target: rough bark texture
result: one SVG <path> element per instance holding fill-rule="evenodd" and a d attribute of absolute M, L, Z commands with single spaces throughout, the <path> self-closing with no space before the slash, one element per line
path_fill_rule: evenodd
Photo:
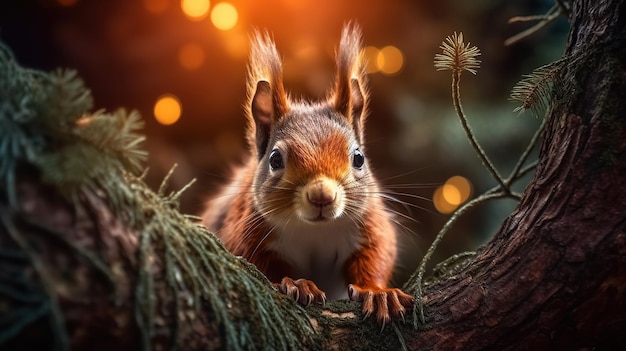
<path fill-rule="evenodd" d="M 457 276 L 427 289 L 426 300 L 432 328 L 420 333 L 411 343 L 413 349 L 608 349 L 616 344 L 626 348 L 626 337 L 622 334 L 626 327 L 626 162 L 626 123 L 623 107 L 626 97 L 626 6 L 623 1 L 575 1 L 573 7 L 572 26 L 566 55 L 571 58 L 556 83 L 564 86 L 558 89 L 540 153 L 540 162 L 534 179 L 526 190 L 517 210 L 507 219 L 492 241 L 481 250 L 469 268 Z"/>
<path fill-rule="evenodd" d="M 626 103 L 626 6 L 623 0 L 578 0 L 573 2 L 571 31 L 566 55 L 569 59 L 562 71 L 540 154 L 539 166 L 516 211 L 507 218 L 501 229 L 464 270 L 425 289 L 426 326 L 415 331 L 410 324 L 397 323 L 381 331 L 372 318 L 362 323 L 358 303 L 338 302 L 324 308 L 310 307 L 308 312 L 316 333 L 302 347 L 325 349 L 400 349 L 402 341 L 411 350 L 626 349 L 626 233 L 626 116 L 623 111 Z M 34 311 L 42 293 L 54 291 L 64 320 L 56 321 L 47 313 L 3 346 L 8 349 L 42 349 L 64 344 L 53 327 L 60 325 L 67 329 L 68 344 L 74 349 L 137 349 L 142 343 L 134 309 L 133 287 L 136 279 L 138 241 L 119 239 L 135 237 L 105 207 L 99 194 L 80 199 L 91 211 L 79 213 L 52 189 L 38 183 L 36 177 L 21 176 L 17 193 L 28 216 L 23 217 L 1 204 L 0 258 L 12 264 L 3 267 L 1 279 L 17 272 L 23 275 L 22 295 L 13 300 Z M 216 349 L 222 348 L 224 332 L 207 307 L 187 323 L 178 325 L 179 350 Z M 41 286 L 26 257 L 3 257 L 5 250 L 18 246 L 15 233 L 27 236 L 42 265 L 55 275 L 49 279 L 55 286 Z M 172 319 L 178 317 L 162 306 L 152 333 L 152 345 L 158 349 L 167 347 L 172 335 Z M 105 262 L 119 262 L 111 270 L 113 277 L 105 277 L 82 257 L 77 257 L 71 245 L 86 248 L 106 258 Z M 67 235 L 67 241 L 50 242 L 37 225 L 22 218 L 38 217 Z M 109 278 L 117 282 L 117 299 L 111 300 Z M 0 312 L 17 308 L 0 298 Z M 155 299 L 159 298 L 163 286 L 155 280 Z"/>

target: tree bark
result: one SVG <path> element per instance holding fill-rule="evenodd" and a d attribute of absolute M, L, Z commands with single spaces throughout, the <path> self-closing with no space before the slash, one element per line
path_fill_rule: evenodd
<path fill-rule="evenodd" d="M 623 106 L 626 101 L 626 7 L 623 1 L 573 1 L 572 26 L 565 55 L 567 63 L 556 83 L 554 100 L 540 153 L 538 168 L 517 209 L 509 216 L 491 242 L 484 247 L 465 271 L 452 278 L 428 288 L 425 293 L 431 328 L 418 334 L 411 344 L 413 349 L 609 349 L 616 344 L 626 348 L 626 292 L 626 187 L 626 123 Z"/>
<path fill-rule="evenodd" d="M 359 304 L 345 301 L 332 303 L 324 307 L 308 306 L 306 313 L 285 315 L 287 322 L 309 318 L 313 329 L 301 331 L 301 349 L 399 349 L 402 345 L 412 350 L 626 349 L 626 173 L 626 117 L 623 111 L 626 103 L 626 5 L 624 0 L 574 0 L 572 4 L 571 29 L 564 58 L 566 62 L 555 83 L 555 95 L 548 119 L 535 176 L 525 192 L 517 209 L 508 217 L 492 240 L 484 246 L 462 271 L 426 287 L 424 291 L 426 325 L 414 330 L 411 323 L 396 323 L 381 330 L 372 318 L 362 321 Z M 137 277 L 139 241 L 133 229 L 112 215 L 101 195 L 87 191 L 77 202 L 85 204 L 86 212 L 78 213 L 70 201 L 58 195 L 58 191 L 22 170 L 16 190 L 23 212 L 16 212 L 8 206 L 7 190 L 1 192 L 0 260 L 3 264 L 0 282 L 11 274 L 23 277 L 22 285 L 13 287 L 25 293 L 0 292 L 0 318 L 22 307 L 36 312 L 40 302 L 43 312 L 3 344 L 5 349 L 38 349 L 67 345 L 75 349 L 107 349 L 168 348 L 173 340 L 178 340 L 178 348 L 183 350 L 237 348 L 225 342 L 225 329 L 208 303 L 198 311 L 184 310 L 189 319 L 172 312 L 162 284 L 154 280 L 154 299 L 158 300 L 157 322 L 147 340 L 142 340 L 141 323 L 133 312 L 137 297 L 133 295 Z M 76 257 L 75 247 L 86 248 L 116 265 L 100 271 L 85 263 L 90 257 Z M 8 257 L 7 248 L 24 248 L 17 234 L 28 237 L 27 245 L 37 254 L 37 260 L 29 261 L 26 256 Z M 45 236 L 37 220 L 55 228 L 59 235 Z M 40 264 L 51 276 L 42 283 L 35 279 Z M 245 319 L 246 311 L 231 307 L 228 313 Z M 37 296 L 52 294 L 54 303 L 48 305 Z M 301 308 L 275 297 L 282 307 L 294 309 Z M 115 300 L 111 300 L 111 284 L 116 288 Z M 158 266 L 164 263 L 155 257 L 151 264 Z M 249 348 L 264 348 L 258 343 Z M 57 333 L 63 327 L 68 333 Z"/>

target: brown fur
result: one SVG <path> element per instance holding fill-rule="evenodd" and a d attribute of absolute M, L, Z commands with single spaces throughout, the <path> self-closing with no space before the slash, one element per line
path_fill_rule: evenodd
<path fill-rule="evenodd" d="M 274 44 L 267 34 L 256 33 L 253 37 L 248 80 L 248 100 L 246 104 L 248 123 L 247 137 L 251 154 L 245 166 L 236 171 L 232 184 L 210 202 L 203 216 L 205 225 L 215 231 L 231 252 L 244 257 L 257 266 L 280 290 L 304 304 L 325 301 L 326 295 L 317 286 L 329 293 L 331 298 L 346 297 L 363 302 L 363 311 L 367 316 L 375 311 L 379 322 L 384 324 L 392 317 L 401 317 L 413 299 L 398 289 L 387 287 L 397 255 L 396 236 L 392 215 L 387 211 L 379 194 L 380 190 L 366 160 L 362 166 L 355 165 L 356 154 L 365 152 L 363 126 L 366 115 L 368 94 L 361 54 L 361 35 L 357 25 L 347 25 L 343 31 L 337 58 L 337 75 L 334 87 L 326 100 L 319 103 L 295 102 L 286 95 L 282 82 L 282 65 Z M 271 166 L 270 157 L 278 153 L 283 164 L 274 162 L 278 167 Z M 294 281 L 288 277 L 303 278 Z"/>

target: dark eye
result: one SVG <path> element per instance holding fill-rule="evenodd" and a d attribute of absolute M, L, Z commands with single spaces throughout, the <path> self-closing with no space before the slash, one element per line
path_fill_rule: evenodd
<path fill-rule="evenodd" d="M 361 169 L 363 166 L 365 161 L 365 157 L 362 152 L 358 149 L 355 149 L 353 156 L 352 163 L 352 167 L 357 169 Z"/>
<path fill-rule="evenodd" d="M 272 151 L 269 156 L 269 161 L 270 169 L 273 170 L 279 170 L 284 168 L 284 163 L 283 158 L 279 150 L 277 149 L 272 150 Z"/>

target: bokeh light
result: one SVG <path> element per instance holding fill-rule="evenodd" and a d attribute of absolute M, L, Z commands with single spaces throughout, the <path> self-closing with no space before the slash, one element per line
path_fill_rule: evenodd
<path fill-rule="evenodd" d="M 377 64 L 378 55 L 379 53 L 379 49 L 373 46 L 366 46 L 363 50 L 363 56 L 365 60 L 366 66 L 366 72 L 369 74 L 375 73 L 379 71 Z"/>
<path fill-rule="evenodd" d="M 456 189 L 454 190 L 458 195 L 458 201 L 457 205 L 458 205 L 466 201 L 471 195 L 472 191 L 472 187 L 470 182 L 465 178 L 461 176 L 454 176 L 447 180 L 444 186 L 444 190 L 446 186 L 447 187 Z M 445 190 L 444 193 L 445 196 Z"/>
<path fill-rule="evenodd" d="M 220 3 L 216 4 L 211 12 L 211 21 L 215 27 L 221 30 L 228 30 L 233 28 L 237 24 L 238 18 L 238 13 L 236 8 L 232 4 L 225 2 Z"/>
<path fill-rule="evenodd" d="M 443 185 L 442 190 L 442 195 L 444 200 L 448 203 L 452 205 L 457 206 L 462 202 L 461 199 L 461 194 L 459 190 L 454 185 L 448 184 L 447 183 Z"/>
<path fill-rule="evenodd" d="M 143 0 L 144 6 L 148 12 L 155 14 L 163 13 L 167 9 L 169 4 L 169 0 Z"/>
<path fill-rule="evenodd" d="M 510 35 L 522 30 L 523 24 L 507 24 L 510 16 L 539 14 L 550 7 L 538 8 L 536 2 L 514 2 L 482 1 L 480 7 L 451 0 L 436 2 L 407 0 L 374 2 L 338 1 L 330 3 L 296 0 L 260 1 L 226 0 L 148 0 L 126 1 L 43 0 L 20 1 L 0 0 L 0 35 L 19 63 L 34 69 L 48 71 L 60 67 L 77 68 L 94 94 L 95 110 L 102 108 L 111 111 L 121 107 L 140 111 L 147 120 L 143 132 L 148 138 L 150 185 L 157 187 L 174 162 L 181 165 L 173 177 L 172 187 L 180 188 L 193 178 L 198 177 L 197 189 L 182 195 L 181 212 L 199 214 L 205 203 L 196 199 L 213 194 L 218 179 L 207 174 L 230 175 L 229 164 L 240 161 L 245 149 L 245 118 L 241 106 L 246 100 L 246 62 L 254 29 L 270 33 L 284 62 L 285 88 L 297 99 L 323 100 L 333 81 L 336 68 L 334 60 L 343 24 L 354 18 L 362 28 L 366 69 L 370 78 L 371 110 L 366 127 L 370 132 L 365 141 L 378 160 L 375 164 L 383 177 L 380 181 L 392 189 L 400 184 L 421 184 L 425 187 L 401 189 L 413 195 L 403 200 L 427 210 L 409 210 L 394 208 L 414 218 L 401 223 L 420 235 L 418 241 L 429 242 L 441 226 L 441 214 L 432 204 L 434 190 L 441 185 L 434 203 L 444 212 L 450 213 L 467 203 L 462 187 L 447 179 L 455 175 L 471 176 L 473 186 L 492 182 L 464 138 L 449 134 L 453 126 L 447 117 L 452 109 L 450 98 L 450 76 L 435 70 L 431 59 L 452 28 L 462 28 L 467 40 L 479 46 L 490 59 L 481 69 L 481 78 L 465 77 L 462 83 L 469 96 L 464 96 L 477 128 L 484 124 L 495 131 L 484 146 L 496 164 L 507 165 L 513 153 L 524 148 L 541 121 L 533 118 L 513 119 L 495 125 L 493 121 L 512 108 L 504 94 L 528 67 L 537 67 L 562 56 L 570 24 L 565 18 L 555 21 L 540 35 L 530 37 L 513 47 L 490 44 L 503 42 Z M 479 206 L 453 227 L 451 233 L 470 233 L 476 237 L 451 242 L 439 248 L 434 261 L 471 248 L 463 245 L 482 241 L 499 226 L 501 217 L 515 202 L 503 201 L 493 206 Z M 236 24 L 229 30 L 220 30 L 212 22 L 220 3 L 234 4 L 237 14 Z M 165 109 L 159 108 L 158 117 L 173 125 L 166 126 L 157 121 L 154 110 L 159 97 L 166 93 L 176 94 L 172 117 L 162 118 Z M 398 47 L 402 58 L 397 72 L 389 67 L 391 60 L 384 47 L 390 45 Z M 395 182 L 393 177 L 412 170 L 421 171 Z M 112 77 L 117 71 L 123 84 L 113 84 Z M 528 55 L 518 55 L 528 48 L 538 48 Z M 518 185 L 521 190 L 530 177 L 524 177 Z M 426 249 L 407 247 L 408 254 Z"/>
<path fill-rule="evenodd" d="M 181 104 L 178 98 L 171 94 L 167 94 L 158 98 L 157 102 L 155 103 L 154 110 L 154 114 L 155 118 L 160 124 L 165 125 L 170 125 L 178 121 L 181 115 L 182 109 Z"/>
<path fill-rule="evenodd" d="M 201 46 L 197 44 L 193 43 L 188 43 L 179 48 L 178 56 L 179 62 L 183 68 L 190 70 L 194 70 L 200 67 L 204 64 L 205 60 L 205 52 Z"/>
<path fill-rule="evenodd" d="M 448 214 L 453 212 L 458 206 L 450 204 L 450 203 L 446 201 L 443 195 L 443 186 L 439 186 L 435 191 L 433 195 L 433 202 L 435 207 L 437 211 L 444 214 Z"/>
<path fill-rule="evenodd" d="M 383 74 L 392 75 L 400 71 L 404 64 L 404 57 L 401 51 L 397 47 L 389 45 L 382 48 L 378 53 L 376 63 L 378 68 Z"/>
<path fill-rule="evenodd" d="M 183 11 L 190 19 L 195 20 L 200 20 L 204 18 L 208 13 L 210 6 L 210 0 L 181 0 L 181 7 Z"/>
<path fill-rule="evenodd" d="M 249 50 L 249 38 L 246 32 L 231 31 L 224 39 L 223 43 L 226 50 L 231 57 L 239 59 L 244 59 L 248 56 Z"/>
<path fill-rule="evenodd" d="M 438 212 L 446 214 L 450 213 L 457 209 L 459 205 L 466 201 L 470 197 L 472 190 L 471 183 L 465 178 L 461 176 L 455 176 L 448 179 L 445 184 L 437 188 L 433 196 L 433 202 Z"/>

